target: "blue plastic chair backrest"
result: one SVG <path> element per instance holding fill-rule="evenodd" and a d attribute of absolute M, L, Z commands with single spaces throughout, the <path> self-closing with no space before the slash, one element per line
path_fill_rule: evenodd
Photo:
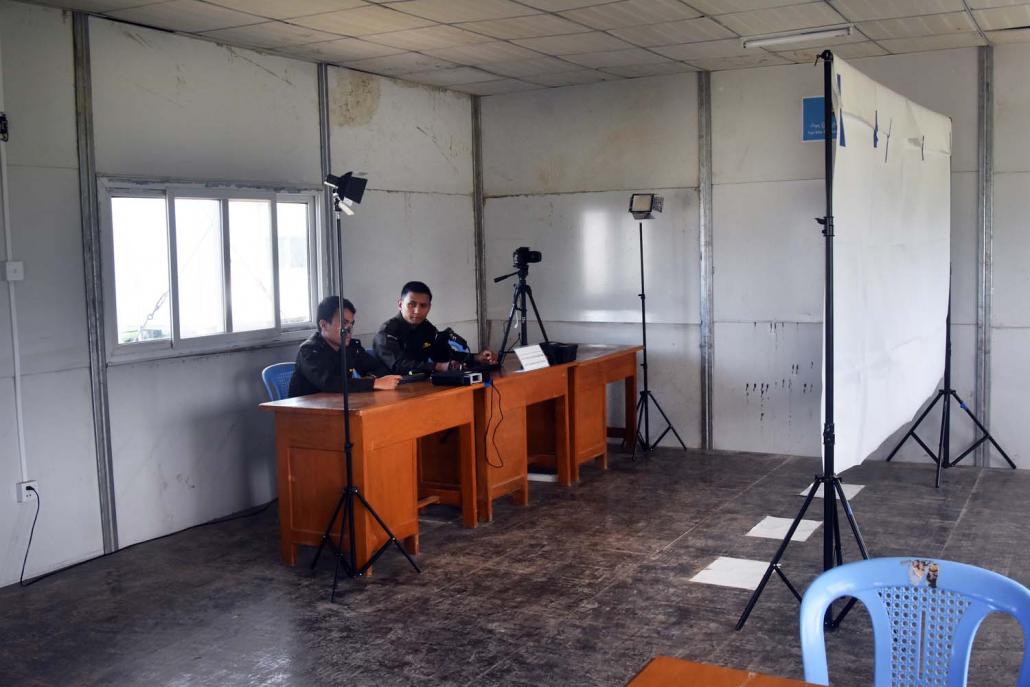
<path fill-rule="evenodd" d="M 826 611 L 833 601 L 842 597 L 855 597 L 864 604 L 872 621 L 875 647 L 874 687 L 901 685 L 916 687 L 965 687 L 970 654 L 975 635 L 984 617 L 995 611 L 1013 615 L 1021 625 L 1024 643 L 1023 662 L 1016 687 L 1030 687 L 1030 590 L 1013 580 L 985 569 L 952 561 L 911 558 L 878 558 L 847 564 L 827 571 L 814 580 L 804 595 L 800 613 L 801 642 L 806 681 L 818 685 L 829 685 L 823 623 Z"/>
<path fill-rule="evenodd" d="M 271 401 L 275 401 L 287 398 L 289 383 L 295 367 L 295 362 L 284 362 L 271 365 L 265 368 L 261 374 L 262 380 Z"/>

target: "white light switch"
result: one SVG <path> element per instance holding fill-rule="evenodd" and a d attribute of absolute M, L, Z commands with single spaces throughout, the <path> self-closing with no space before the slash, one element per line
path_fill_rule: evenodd
<path fill-rule="evenodd" d="M 21 261 L 6 261 L 2 263 L 4 268 L 2 272 L 3 280 L 10 282 L 22 281 L 24 278 L 24 263 Z"/>

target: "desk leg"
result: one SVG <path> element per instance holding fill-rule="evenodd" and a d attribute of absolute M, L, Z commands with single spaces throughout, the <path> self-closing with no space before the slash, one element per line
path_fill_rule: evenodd
<path fill-rule="evenodd" d="M 570 486 L 579 480 L 578 465 L 570 449 L 570 431 L 568 395 L 562 395 L 554 400 L 555 414 L 555 441 L 556 459 L 559 482 L 565 486 Z"/>
<path fill-rule="evenodd" d="M 626 450 L 632 451 L 635 446 L 637 437 L 636 414 L 637 390 L 637 375 L 634 370 L 634 373 L 625 379 L 625 446 Z"/>
<path fill-rule="evenodd" d="M 403 544 L 407 552 L 412 555 L 418 555 L 421 553 L 420 542 L 420 534 L 415 534 L 403 540 Z"/>
<path fill-rule="evenodd" d="M 476 458 L 474 428 L 474 424 L 467 424 L 458 428 L 459 438 L 460 484 L 463 523 L 466 528 L 475 528 L 478 522 L 477 507 Z"/>
<path fill-rule="evenodd" d="M 284 424 L 276 413 L 276 420 L 277 489 L 279 500 L 280 546 L 281 560 L 290 567 L 296 566 L 297 548 L 292 539 L 291 521 L 292 497 L 290 488 L 291 480 L 289 469 L 289 442 L 287 437 L 288 432 Z"/>

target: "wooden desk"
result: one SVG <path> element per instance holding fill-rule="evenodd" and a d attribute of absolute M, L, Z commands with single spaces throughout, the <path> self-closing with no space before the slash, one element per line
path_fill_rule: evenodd
<path fill-rule="evenodd" d="M 528 464 L 543 459 L 553 460 L 557 465 L 559 482 L 571 485 L 569 434 L 568 373 L 571 363 L 527 372 L 520 371 L 518 361 L 513 354 L 507 358 L 503 369 L 492 373 L 489 386 L 477 388 L 475 398 L 478 507 L 481 520 L 492 520 L 492 504 L 495 499 L 512 493 L 517 504 L 528 504 Z M 536 421 L 530 420 L 535 410 Z"/>
<path fill-rule="evenodd" d="M 666 656 L 658 656 L 653 659 L 628 683 L 627 687 L 804 687 L 815 687 L 808 683 L 800 681 L 683 660 Z"/>
<path fill-rule="evenodd" d="M 642 350 L 641 346 L 582 345 L 578 347 L 577 361 L 570 367 L 569 394 L 572 415 L 570 421 L 571 445 L 571 464 L 567 470 L 572 482 L 578 481 L 580 464 L 599 459 L 602 469 L 607 469 L 607 402 L 606 391 L 608 383 L 625 380 L 625 439 L 627 448 L 632 448 L 636 438 L 637 366 L 636 353 Z"/>
<path fill-rule="evenodd" d="M 458 460 L 465 499 L 461 508 L 474 519 L 476 510 L 473 429 L 473 389 L 469 387 L 436 388 L 426 382 L 399 386 L 396 390 L 351 394 L 351 432 L 354 482 L 396 536 L 411 553 L 418 553 L 417 439 L 450 428 L 457 428 Z M 261 404 L 261 408 L 275 413 L 278 486 L 282 561 L 294 566 L 297 545 L 319 545 L 328 520 L 340 496 L 346 477 L 343 447 L 342 394 L 318 394 Z M 363 565 L 387 537 L 359 503 L 355 541 L 358 565 Z"/>

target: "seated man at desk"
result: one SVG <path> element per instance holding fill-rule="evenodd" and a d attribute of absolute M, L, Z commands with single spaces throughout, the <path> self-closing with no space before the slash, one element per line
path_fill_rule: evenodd
<path fill-rule="evenodd" d="M 359 340 L 350 338 L 355 319 L 355 306 L 345 298 L 341 312 L 339 296 L 329 296 L 322 300 L 317 307 L 317 322 L 319 330 L 302 343 L 298 352 L 295 368 L 289 384 L 288 395 L 293 397 L 323 392 L 340 392 L 342 388 L 340 351 L 341 339 L 341 316 L 345 335 L 343 343 L 347 348 L 348 374 L 352 375 L 356 372 L 359 378 L 349 379 L 349 390 L 353 392 L 394 389 L 401 378 L 397 375 L 391 375 L 386 367 L 363 348 Z"/>
<path fill-rule="evenodd" d="M 449 331 L 439 332 L 426 318 L 431 308 L 433 294 L 424 282 L 410 281 L 403 286 L 398 304 L 399 313 L 380 327 L 374 339 L 374 350 L 376 355 L 393 374 L 427 373 L 447 370 L 454 364 L 476 362 L 489 364 L 495 362 L 495 355 L 488 349 L 476 354 L 454 351 L 448 343 Z"/>

